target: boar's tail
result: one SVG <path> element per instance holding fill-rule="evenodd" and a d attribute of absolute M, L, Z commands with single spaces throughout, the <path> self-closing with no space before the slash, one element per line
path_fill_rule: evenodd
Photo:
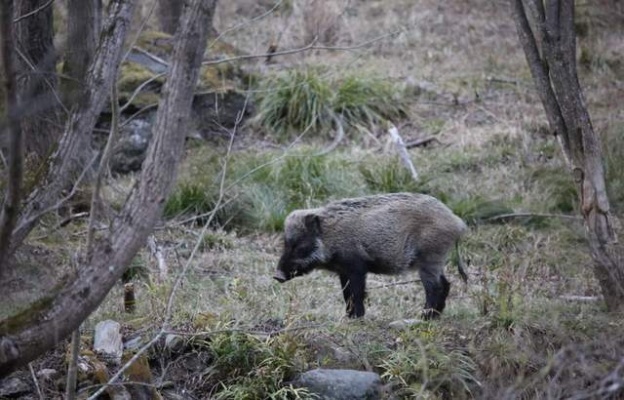
<path fill-rule="evenodd" d="M 455 255 L 458 271 L 464 283 L 467 283 L 468 279 L 468 277 L 465 271 L 465 265 L 462 258 L 460 250 L 460 245 L 459 240 L 458 240 L 455 245 Z"/>

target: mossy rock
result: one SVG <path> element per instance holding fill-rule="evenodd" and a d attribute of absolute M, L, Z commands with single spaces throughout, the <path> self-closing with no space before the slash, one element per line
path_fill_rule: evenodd
<path fill-rule="evenodd" d="M 173 51 L 173 36 L 164 32 L 152 30 L 144 30 L 138 38 L 136 44 L 136 46 L 157 56 L 163 58 L 168 58 L 168 55 Z"/>
<path fill-rule="evenodd" d="M 118 84 L 119 96 L 122 104 L 129 100 L 136 89 L 145 82 L 153 78 L 157 75 L 148 68 L 136 62 L 127 61 L 121 64 Z M 152 81 L 133 98 L 131 104 L 137 108 L 141 108 L 149 105 L 158 103 L 160 90 L 165 81 L 165 77 L 161 76 Z"/>
<path fill-rule="evenodd" d="M 119 79 L 119 89 L 121 101 L 127 101 L 139 86 L 150 79 L 166 70 L 166 64 L 149 57 L 146 52 L 159 58 L 165 62 L 169 62 L 170 55 L 173 50 L 173 36 L 164 32 L 148 30 L 142 33 L 137 40 L 136 47 L 129 55 L 129 59 L 122 64 Z M 254 79 L 243 72 L 239 66 L 232 62 L 225 62 L 210 65 L 206 65 L 201 68 L 197 90 L 206 91 L 226 92 L 235 89 L 239 84 L 250 85 Z M 165 80 L 164 75 L 151 82 L 132 100 L 131 104 L 137 108 L 141 108 L 158 102 L 160 90 Z M 238 56 L 242 53 L 230 44 L 216 39 L 216 34 L 212 34 L 213 38 L 208 40 L 206 55 L 207 59 L 226 59 Z"/>

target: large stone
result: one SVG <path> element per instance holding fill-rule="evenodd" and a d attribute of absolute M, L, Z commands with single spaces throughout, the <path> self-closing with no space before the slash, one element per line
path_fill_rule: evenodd
<path fill-rule="evenodd" d="M 95 328 L 93 349 L 107 362 L 115 364 L 119 364 L 123 353 L 123 345 L 122 336 L 120 332 L 121 325 L 118 322 L 110 320 L 106 320 L 98 323 Z"/>
<path fill-rule="evenodd" d="M 381 380 L 379 375 L 375 373 L 362 371 L 341 369 L 315 369 L 302 374 L 293 382 L 293 386 L 307 388 L 313 393 L 317 394 L 322 400 L 372 400 L 381 399 L 382 385 Z"/>
<path fill-rule="evenodd" d="M 29 385 L 20 379 L 14 377 L 0 380 L 0 398 L 15 398 L 23 395 L 30 392 L 31 390 Z"/>

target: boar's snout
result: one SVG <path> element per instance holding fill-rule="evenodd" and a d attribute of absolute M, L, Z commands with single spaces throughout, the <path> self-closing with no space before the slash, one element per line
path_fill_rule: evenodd
<path fill-rule="evenodd" d="M 286 282 L 288 279 L 287 277 L 281 269 L 277 269 L 273 277 L 276 280 L 280 283 Z"/>

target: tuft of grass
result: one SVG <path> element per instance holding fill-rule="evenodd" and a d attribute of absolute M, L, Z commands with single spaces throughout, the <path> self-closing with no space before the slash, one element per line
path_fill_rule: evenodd
<path fill-rule="evenodd" d="M 214 203 L 212 195 L 200 184 L 188 183 L 183 183 L 176 188 L 167 201 L 164 208 L 163 214 L 166 218 L 170 218 L 185 215 L 196 215 L 209 213 L 214 208 Z"/>
<path fill-rule="evenodd" d="M 294 377 L 295 373 L 305 366 L 298 364 L 298 360 L 302 358 L 303 347 L 298 338 L 287 335 L 282 335 L 264 340 L 250 334 L 239 332 L 224 332 L 213 336 L 208 340 L 197 344 L 206 347 L 211 359 L 211 365 L 209 371 L 204 377 L 208 385 L 212 385 L 211 391 L 216 399 L 240 399 L 261 398 L 274 399 L 313 398 L 307 390 L 295 388 L 282 384 Z"/>
<path fill-rule="evenodd" d="M 475 224 L 484 221 L 486 222 L 490 218 L 505 214 L 513 213 L 513 209 L 501 201 L 486 199 L 478 195 L 474 196 L 464 197 L 449 201 L 449 206 L 455 214 L 462 218 L 467 224 Z"/>
<path fill-rule="evenodd" d="M 543 187 L 540 203 L 545 211 L 551 212 L 572 213 L 578 208 L 578 198 L 576 186 L 571 175 L 567 171 L 562 168 L 552 167 L 536 167 L 530 175 L 530 179 Z"/>
<path fill-rule="evenodd" d="M 258 97 L 258 113 L 257 117 L 261 125 L 270 131 L 276 132 L 279 136 L 285 136 L 292 132 L 302 132 L 309 129 L 315 132 L 321 132 L 328 129 L 331 125 L 331 90 L 326 81 L 322 80 L 321 75 L 313 70 L 292 70 L 267 79 L 261 82 Z"/>
<path fill-rule="evenodd" d="M 359 128 L 370 129 L 377 124 L 388 119 L 395 120 L 407 115 L 407 107 L 401 90 L 386 81 L 371 77 L 351 75 L 340 79 L 325 78 L 319 70 L 313 69 L 292 70 L 271 77 L 261 82 L 258 94 L 258 113 L 255 119 L 261 126 L 283 138 L 309 131 L 326 137 L 339 118 L 346 128 Z"/>
<path fill-rule="evenodd" d="M 478 386 L 479 382 L 475 376 L 476 364 L 468 354 L 460 349 L 452 348 L 436 340 L 443 333 L 424 325 L 403 333 L 400 337 L 399 344 L 378 366 L 382 372 L 382 378 L 388 380 L 395 389 L 394 395 L 404 397 L 428 398 L 432 393 L 443 398 L 472 398 L 473 387 Z"/>
<path fill-rule="evenodd" d="M 407 113 L 407 106 L 403 97 L 403 93 L 385 80 L 354 75 L 347 77 L 339 82 L 335 97 L 333 99 L 332 105 L 335 113 L 341 116 L 348 126 L 358 126 L 370 127 L 388 119 L 395 120 L 405 117 Z"/>
<path fill-rule="evenodd" d="M 384 157 L 377 163 L 362 163 L 358 169 L 363 178 L 367 187 L 371 192 L 376 193 L 415 192 L 430 193 L 427 185 L 429 181 L 427 177 L 421 176 L 418 182 L 415 181 L 408 170 L 394 157 Z"/>

